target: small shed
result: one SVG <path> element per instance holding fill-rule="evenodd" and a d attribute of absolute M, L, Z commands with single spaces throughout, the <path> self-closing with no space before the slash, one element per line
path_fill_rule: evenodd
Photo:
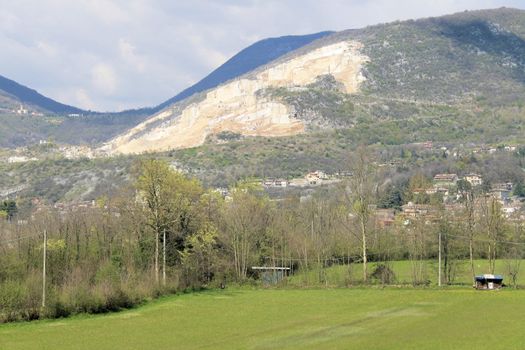
<path fill-rule="evenodd" d="M 251 268 L 259 277 L 265 285 L 276 284 L 282 280 L 289 274 L 291 269 L 288 267 L 273 267 L 259 266 L 255 266 Z"/>
<path fill-rule="evenodd" d="M 475 288 L 479 290 L 493 290 L 502 288 L 503 284 L 503 276 L 501 275 L 484 274 L 484 275 L 475 276 Z"/>

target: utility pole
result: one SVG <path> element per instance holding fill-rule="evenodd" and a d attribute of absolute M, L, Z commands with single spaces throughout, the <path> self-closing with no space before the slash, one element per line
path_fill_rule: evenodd
<path fill-rule="evenodd" d="M 439 244 L 438 261 L 438 286 L 441 287 L 441 249 L 441 244 L 442 238 L 441 240 L 442 234 L 440 230 L 439 235 Z"/>
<path fill-rule="evenodd" d="M 44 230 L 43 252 L 43 272 L 42 293 L 42 308 L 45 308 L 46 300 L 46 265 L 47 245 L 47 232 L 48 231 Z"/>
<path fill-rule="evenodd" d="M 163 284 L 165 287 L 166 283 L 166 231 L 164 228 L 163 233 Z"/>

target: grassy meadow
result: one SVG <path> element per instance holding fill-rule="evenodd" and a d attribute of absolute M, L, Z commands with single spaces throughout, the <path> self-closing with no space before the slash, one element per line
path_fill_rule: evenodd
<path fill-rule="evenodd" d="M 288 279 L 287 284 L 290 286 L 314 286 L 319 285 L 321 280 L 321 285 L 335 287 L 341 287 L 354 284 L 362 278 L 362 264 L 351 264 L 350 266 L 346 265 L 336 265 L 322 269 L 313 268 L 305 272 L 298 271 Z M 418 270 L 430 286 L 437 285 L 438 277 L 438 265 L 437 260 L 430 260 L 419 262 L 405 261 L 390 261 L 386 264 L 395 273 L 395 280 L 392 284 L 407 285 L 412 284 L 413 278 L 413 269 Z M 468 260 L 453 261 L 453 274 L 454 278 L 451 284 L 469 286 L 473 283 L 470 270 L 470 265 Z M 508 271 L 508 262 L 514 264 L 514 261 L 496 260 L 496 274 L 504 275 L 504 281 L 507 285 L 511 284 Z M 478 275 L 489 273 L 489 266 L 487 260 L 474 260 L 475 272 Z M 520 261 L 520 268 L 517 280 L 517 285 L 525 286 L 525 260 Z M 368 266 L 369 274 L 373 272 L 378 263 L 372 262 Z"/>
<path fill-rule="evenodd" d="M 342 349 L 466 349 L 483 348 L 490 344 L 491 349 L 521 349 L 525 343 L 525 317 L 525 290 L 505 290 L 494 292 L 480 292 L 469 288 L 437 290 L 431 289 L 388 288 L 350 289 L 272 289 L 264 290 L 230 289 L 179 295 L 164 298 L 139 308 L 114 314 L 93 316 L 79 316 L 75 318 L 0 325 L 0 349 L 99 349 Z"/>

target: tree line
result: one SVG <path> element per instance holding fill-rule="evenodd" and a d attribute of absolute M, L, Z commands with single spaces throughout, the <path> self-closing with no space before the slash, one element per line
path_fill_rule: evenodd
<path fill-rule="evenodd" d="M 407 218 L 399 215 L 391 225 L 385 225 L 378 219 L 376 207 L 389 189 L 378 186 L 378 172 L 365 149 L 359 149 L 349 163 L 353 176 L 334 187 L 320 189 L 308 196 L 292 195 L 280 200 L 272 200 L 257 182 L 246 180 L 233 185 L 226 197 L 211 189 L 204 188 L 199 181 L 173 170 L 168 163 L 153 159 L 140 160 L 133 169 L 134 185 L 122 188 L 116 197 L 99 199 L 94 207 L 61 211 L 49 208 L 25 214 L 19 212 L 13 220 L 0 220 L 0 321 L 57 317 L 83 312 L 98 313 L 130 307 L 163 294 L 229 284 L 257 283 L 258 276 L 251 266 L 289 267 L 299 285 L 327 284 L 327 272 L 336 265 L 341 265 L 346 273 L 341 286 L 375 283 L 398 283 L 390 262 L 403 259 L 410 262 L 411 285 L 428 285 L 430 273 L 425 262 L 437 258 L 439 233 L 442 237 L 444 283 L 454 283 L 461 261 L 468 261 L 474 275 L 474 258 L 488 259 L 493 273 L 496 259 L 506 258 L 512 282 L 516 285 L 525 239 L 522 220 L 508 220 L 502 215 L 499 203 L 468 188 L 462 189 L 461 210 L 450 213 L 438 202 L 432 215 Z M 44 259 L 46 263 L 45 278 L 43 272 Z M 43 301 L 43 287 L 47 293 Z"/>

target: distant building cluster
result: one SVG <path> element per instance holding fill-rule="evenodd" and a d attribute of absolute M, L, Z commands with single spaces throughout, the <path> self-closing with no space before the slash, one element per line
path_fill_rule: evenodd
<path fill-rule="evenodd" d="M 457 184 L 461 180 L 468 182 L 473 188 L 481 186 L 483 182 L 482 176 L 478 174 L 470 173 L 460 177 L 456 174 L 446 173 L 441 173 L 434 176 L 432 186 L 425 189 L 415 189 L 412 193 L 417 194 L 425 193 L 430 195 L 435 194 L 441 194 L 443 197 L 443 209 L 452 213 L 461 211 L 463 207 L 460 201 L 462 194 Z M 501 207 L 501 212 L 505 217 L 510 218 L 514 215 L 522 210 L 523 204 L 520 198 L 512 195 L 514 183 L 510 182 L 493 183 L 489 191 L 478 196 L 475 204 L 479 207 L 483 201 L 489 198 L 493 198 L 498 201 Z M 430 219 L 437 217 L 437 210 L 436 206 L 428 204 L 419 204 L 410 202 L 402 206 L 402 212 L 404 216 L 408 218 L 423 217 Z"/>
<path fill-rule="evenodd" d="M 308 187 L 326 185 L 335 183 L 340 182 L 342 178 L 346 177 L 351 176 L 351 173 L 346 172 L 331 174 L 329 174 L 321 170 L 318 170 L 307 173 L 304 177 L 296 178 L 289 180 L 281 178 L 272 178 L 262 179 L 261 184 L 266 188 L 275 188 L 298 187 Z"/>
<path fill-rule="evenodd" d="M 12 110 L 12 112 L 17 114 L 20 115 L 26 115 L 39 116 L 43 116 L 43 113 L 34 111 L 31 111 L 24 106 L 25 105 L 20 104 L 18 108 L 19 109 Z"/>

